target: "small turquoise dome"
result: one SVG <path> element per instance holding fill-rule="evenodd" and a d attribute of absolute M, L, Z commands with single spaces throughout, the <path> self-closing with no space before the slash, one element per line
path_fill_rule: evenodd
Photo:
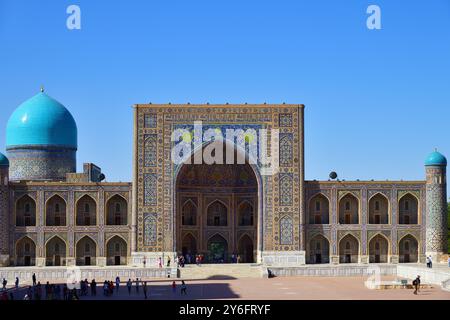
<path fill-rule="evenodd" d="M 436 150 L 437 151 L 432 152 L 427 158 L 425 162 L 425 166 L 446 166 L 447 164 L 447 160 L 444 155 L 443 155 Z"/>
<path fill-rule="evenodd" d="M 0 167 L 10 166 L 9 165 L 9 161 L 7 157 L 1 153 L 0 154 Z"/>
<path fill-rule="evenodd" d="M 70 112 L 60 103 L 49 96 L 41 90 L 41 92 L 24 102 L 16 109 L 8 120 L 6 134 L 6 148 L 11 148 L 23 146 L 62 146 L 77 149 L 77 128 L 76 123 Z"/>

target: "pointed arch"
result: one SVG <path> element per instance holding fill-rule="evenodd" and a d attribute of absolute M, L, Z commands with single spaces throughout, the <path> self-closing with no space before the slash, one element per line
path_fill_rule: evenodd
<path fill-rule="evenodd" d="M 228 242 L 225 237 L 223 237 L 220 233 L 216 233 L 210 237 L 209 238 L 207 242 L 208 253 L 209 255 L 208 260 L 212 262 L 219 263 L 228 261 Z"/>
<path fill-rule="evenodd" d="M 127 265 L 127 254 L 128 256 L 127 247 L 127 242 L 122 236 L 118 235 L 113 235 L 106 243 L 107 265 Z"/>
<path fill-rule="evenodd" d="M 317 234 L 310 239 L 307 248 L 307 255 L 308 263 L 313 264 L 325 264 L 330 262 L 329 251 L 330 253 L 330 243 L 327 237 L 321 234 Z"/>
<path fill-rule="evenodd" d="M 409 233 L 407 233 L 398 241 L 399 259 L 399 263 L 417 263 L 419 259 L 419 254 L 418 256 L 419 248 L 419 242 L 416 237 Z"/>
<path fill-rule="evenodd" d="M 348 192 L 340 198 L 338 206 L 339 224 L 359 224 L 360 205 L 360 201 L 358 197 L 356 197 L 352 192 Z"/>
<path fill-rule="evenodd" d="M 26 194 L 17 199 L 15 206 L 15 210 L 16 226 L 36 226 L 36 202 L 30 195 Z"/>
<path fill-rule="evenodd" d="M 127 225 L 128 207 L 128 202 L 123 196 L 119 194 L 115 194 L 108 199 L 106 203 L 106 225 Z"/>
<path fill-rule="evenodd" d="M 97 224 L 97 203 L 95 199 L 89 195 L 85 194 L 77 200 L 75 204 L 76 210 L 76 226 L 92 226 Z"/>
<path fill-rule="evenodd" d="M 67 203 L 65 199 L 58 194 L 55 194 L 46 200 L 45 205 L 45 218 L 46 226 L 66 226 L 67 222 Z"/>
<path fill-rule="evenodd" d="M 186 258 L 188 254 L 191 257 L 196 255 L 197 253 L 197 239 L 190 231 L 183 236 L 182 243 L 182 255 Z M 185 259 L 189 261 L 191 259 Z"/>
<path fill-rule="evenodd" d="M 406 192 L 399 200 L 398 205 L 398 224 L 419 224 L 420 218 L 420 200 L 417 196 L 410 192 Z"/>
<path fill-rule="evenodd" d="M 34 266 L 36 257 L 36 244 L 33 239 L 27 236 L 23 236 L 15 242 L 15 266 Z"/>
<path fill-rule="evenodd" d="M 197 225 L 197 215 L 198 207 L 191 198 L 188 198 L 183 204 L 181 210 L 181 215 L 182 213 L 181 220 L 181 224 L 184 225 L 194 226 Z"/>
<path fill-rule="evenodd" d="M 368 221 L 369 224 L 390 224 L 390 202 L 387 196 L 382 193 L 378 192 L 369 198 L 368 204 L 369 208 Z"/>
<path fill-rule="evenodd" d="M 76 265 L 82 266 L 89 265 L 96 265 L 97 249 L 97 242 L 88 235 L 85 235 L 77 241 L 76 246 Z"/>
<path fill-rule="evenodd" d="M 252 203 L 246 199 L 245 199 L 238 204 L 237 216 L 238 226 L 253 226 L 254 224 L 254 207 L 253 203 Z"/>
<path fill-rule="evenodd" d="M 254 256 L 254 244 L 252 238 L 246 233 L 245 233 L 240 236 L 237 247 L 238 258 L 238 262 L 245 263 L 252 263 L 255 261 Z"/>
<path fill-rule="evenodd" d="M 62 266 L 66 265 L 67 244 L 65 240 L 58 235 L 54 235 L 48 239 L 45 243 L 45 250 L 46 266 Z"/>
<path fill-rule="evenodd" d="M 206 209 L 207 215 L 207 225 L 210 226 L 227 226 L 228 224 L 228 207 L 223 201 L 219 199 L 215 199 L 208 204 Z"/>
<path fill-rule="evenodd" d="M 388 263 L 390 254 L 390 239 L 380 232 L 378 232 L 370 238 L 368 242 L 369 250 L 368 249 L 369 255 L 369 263 Z"/>
<path fill-rule="evenodd" d="M 360 247 L 359 240 L 353 235 L 349 233 L 343 237 L 339 242 L 339 259 L 340 263 L 358 263 L 359 261 L 359 257 Z"/>
<path fill-rule="evenodd" d="M 308 202 L 309 214 L 309 224 L 329 224 L 330 218 L 330 203 L 329 198 L 325 195 L 320 192 L 310 197 Z"/>

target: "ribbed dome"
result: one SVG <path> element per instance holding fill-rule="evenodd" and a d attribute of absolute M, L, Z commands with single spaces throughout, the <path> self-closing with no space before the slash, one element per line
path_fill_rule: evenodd
<path fill-rule="evenodd" d="M 21 146 L 39 145 L 37 146 L 61 146 L 77 149 L 77 127 L 74 119 L 68 110 L 62 104 L 50 97 L 42 91 L 23 103 L 15 110 L 9 119 L 7 124 L 6 139 L 6 149 Z"/>
<path fill-rule="evenodd" d="M 434 151 L 428 156 L 425 162 L 425 166 L 446 166 L 447 164 L 447 160 L 444 155 L 443 155 L 437 151 Z"/>
<path fill-rule="evenodd" d="M 9 165 L 9 161 L 7 157 L 1 153 L 0 154 L 0 167 L 10 166 Z"/>

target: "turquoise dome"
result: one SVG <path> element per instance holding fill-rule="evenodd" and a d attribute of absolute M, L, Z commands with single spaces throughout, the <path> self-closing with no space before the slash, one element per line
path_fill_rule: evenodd
<path fill-rule="evenodd" d="M 9 161 L 7 157 L 1 153 L 0 154 L 0 167 L 5 166 L 9 166 Z"/>
<path fill-rule="evenodd" d="M 447 159 L 442 154 L 437 151 L 434 151 L 428 156 L 425 162 L 425 166 L 446 166 L 447 164 Z"/>
<path fill-rule="evenodd" d="M 41 90 L 41 92 L 24 102 L 16 109 L 8 120 L 6 134 L 6 149 L 24 146 L 62 146 L 77 149 L 77 128 L 76 123 L 70 112 L 60 103 L 49 96 Z"/>

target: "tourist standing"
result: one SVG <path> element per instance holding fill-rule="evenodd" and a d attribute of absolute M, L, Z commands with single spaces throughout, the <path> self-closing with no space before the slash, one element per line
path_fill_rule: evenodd
<path fill-rule="evenodd" d="M 91 294 L 92 296 L 96 296 L 96 289 L 97 285 L 95 280 L 94 278 L 91 282 L 90 286 L 91 288 Z"/>
<path fill-rule="evenodd" d="M 145 269 L 146 265 L 146 259 L 144 256 L 143 262 L 143 266 Z"/>
<path fill-rule="evenodd" d="M 143 286 L 143 290 L 145 299 L 147 299 L 147 283 L 148 282 L 144 281 Z"/>
<path fill-rule="evenodd" d="M 63 289 L 63 298 L 64 300 L 68 300 L 68 289 L 67 284 L 64 284 Z"/>
<path fill-rule="evenodd" d="M 420 285 L 421 281 L 420 280 L 420 276 L 418 275 L 416 279 L 413 281 L 413 285 L 415 289 L 414 292 L 415 295 L 417 295 L 420 290 Z"/>
<path fill-rule="evenodd" d="M 34 286 L 36 286 L 36 277 L 35 273 L 33 273 L 32 278 L 33 287 Z"/>
<path fill-rule="evenodd" d="M 115 281 L 116 283 L 116 291 L 119 292 L 120 283 L 120 279 L 119 276 L 117 276 Z"/>
<path fill-rule="evenodd" d="M 136 278 L 135 284 L 136 286 L 136 293 L 139 293 L 139 278 Z"/>
<path fill-rule="evenodd" d="M 182 281 L 181 288 L 181 295 L 187 295 L 187 288 L 185 283 L 183 279 Z"/>
<path fill-rule="evenodd" d="M 127 282 L 127 287 L 129 295 L 131 295 L 132 282 L 130 278 Z"/>
<path fill-rule="evenodd" d="M 427 268 L 430 268 L 430 263 L 431 265 L 430 258 L 428 255 L 426 258 L 426 264 Z"/>
<path fill-rule="evenodd" d="M 162 268 L 162 260 L 160 256 L 158 259 L 158 262 L 159 268 Z"/>
<path fill-rule="evenodd" d="M 429 268 L 432 268 L 433 261 L 431 256 L 430 254 L 429 259 L 430 264 Z"/>
<path fill-rule="evenodd" d="M 2 290 L 6 290 L 7 282 L 7 281 L 4 277 L 3 279 L 2 286 Z"/>
<path fill-rule="evenodd" d="M 168 255 L 167 262 L 167 267 L 170 267 L 171 261 L 170 255 L 169 257 Z"/>
<path fill-rule="evenodd" d="M 15 289 L 18 290 L 19 286 L 19 279 L 20 278 L 16 277 L 15 282 Z"/>
<path fill-rule="evenodd" d="M 172 292 L 175 296 L 176 292 L 176 283 L 174 280 L 172 283 Z"/>

